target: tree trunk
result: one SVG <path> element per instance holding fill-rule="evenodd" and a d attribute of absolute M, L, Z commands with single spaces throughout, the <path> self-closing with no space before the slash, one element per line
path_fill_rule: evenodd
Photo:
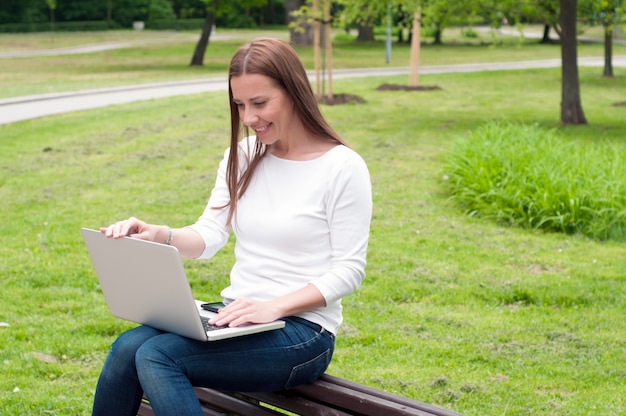
<path fill-rule="evenodd" d="M 365 42 L 374 40 L 374 30 L 373 26 L 370 21 L 365 21 L 361 23 L 360 22 L 358 29 L 357 41 L 361 41 Z"/>
<path fill-rule="evenodd" d="M 546 23 L 544 26 L 543 34 L 542 38 L 540 42 L 542 44 L 550 44 L 551 42 L 549 34 L 550 30 L 550 25 Z"/>
<path fill-rule="evenodd" d="M 208 47 L 210 35 L 215 22 L 215 11 L 217 8 L 218 0 L 213 0 L 213 10 L 208 11 L 202 29 L 201 35 L 195 48 L 190 64 L 190 66 L 203 66 L 204 58 L 207 47 Z"/>
<path fill-rule="evenodd" d="M 561 51 L 562 61 L 562 89 L 561 112 L 561 122 L 564 124 L 587 124 L 581 104 L 577 57 L 576 7 L 577 0 L 560 0 Z"/>
<path fill-rule="evenodd" d="M 311 24 L 304 24 L 300 31 L 290 28 L 290 41 L 294 46 L 305 47 L 309 47 L 313 45 L 314 34 L 313 25 Z M 306 4 L 306 0 L 285 0 L 285 4 L 286 22 L 288 25 L 295 20 L 291 13 L 298 10 L 302 6 Z"/>
<path fill-rule="evenodd" d="M 54 8 L 50 7 L 50 22 L 51 32 L 54 33 L 55 31 L 55 15 Z"/>
<path fill-rule="evenodd" d="M 436 24 L 435 29 L 433 36 L 434 37 L 434 41 L 433 43 L 437 45 L 441 45 L 443 43 L 442 40 L 442 33 L 441 26 L 438 24 Z"/>
<path fill-rule="evenodd" d="M 110 30 L 111 28 L 111 22 L 112 0 L 107 0 L 107 25 Z"/>
<path fill-rule="evenodd" d="M 614 76 L 613 72 L 612 59 L 613 31 L 606 27 L 605 26 L 605 31 L 604 54 L 604 64 L 603 77 L 612 77 Z"/>

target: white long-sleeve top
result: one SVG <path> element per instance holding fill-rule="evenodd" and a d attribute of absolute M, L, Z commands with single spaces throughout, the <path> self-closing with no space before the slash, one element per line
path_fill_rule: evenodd
<path fill-rule="evenodd" d="M 235 252 L 236 261 L 230 273 L 230 284 L 221 293 L 227 303 L 242 296 L 263 301 L 286 295 L 313 283 L 325 299 L 327 306 L 297 315 L 319 324 L 335 334 L 342 321 L 341 298 L 355 291 L 363 281 L 372 210 L 371 182 L 366 164 L 358 154 L 346 146 L 338 145 L 317 159 L 302 161 L 281 159 L 268 152 L 261 161 L 247 190 L 238 204 L 232 227 L 226 228 L 227 209 L 217 210 L 213 208 L 225 205 L 230 200 L 225 180 L 228 149 L 219 166 L 215 186 L 202 216 L 191 227 L 201 235 L 205 243 L 205 250 L 199 258 L 210 258 L 226 244 L 231 228 L 236 237 Z M 238 149 L 245 155 L 256 138 L 252 136 L 242 141 Z"/>

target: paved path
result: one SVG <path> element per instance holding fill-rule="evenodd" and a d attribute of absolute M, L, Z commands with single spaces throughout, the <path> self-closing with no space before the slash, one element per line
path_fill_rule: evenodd
<path fill-rule="evenodd" d="M 0 52 L 0 59 L 16 58 L 38 56 L 74 55 L 100 52 L 109 50 L 125 48 L 140 45 L 168 42 L 176 42 L 187 39 L 190 41 L 197 42 L 199 35 L 180 36 L 175 32 L 170 36 L 164 36 L 160 35 L 151 39 L 132 40 L 124 41 L 115 41 L 73 46 L 58 48 L 20 51 Z M 235 34 L 211 34 L 211 40 L 221 40 L 237 38 L 242 36 Z"/>
<path fill-rule="evenodd" d="M 223 77 L 173 82 L 147 84 L 113 88 L 88 90 L 51 94 L 23 96 L 6 99 L 0 99 L 0 124 L 4 124 L 62 113 L 91 109 L 137 101 L 184 95 L 196 94 L 227 89 L 227 79 Z M 561 59 L 550 59 L 533 61 L 433 66 L 424 66 L 420 68 L 420 74 L 459 73 L 466 72 L 507 70 L 560 67 Z M 348 70 L 334 70 L 332 79 L 380 76 L 408 75 L 409 67 L 377 68 L 358 69 Z M 603 67 L 603 57 L 595 58 L 579 58 L 579 66 Z M 612 58 L 614 67 L 626 67 L 626 56 L 617 56 Z"/>
<path fill-rule="evenodd" d="M 137 42 L 129 41 L 121 41 L 117 42 L 110 42 L 97 44 L 76 46 L 50 49 L 45 49 L 30 51 L 0 52 L 0 58 L 15 58 L 37 56 L 45 56 L 68 55 L 91 53 L 123 48 L 134 46 Z"/>

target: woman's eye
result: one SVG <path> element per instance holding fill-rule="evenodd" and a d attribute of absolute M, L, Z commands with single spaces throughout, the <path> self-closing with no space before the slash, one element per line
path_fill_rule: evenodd
<path fill-rule="evenodd" d="M 266 102 L 264 101 L 260 102 L 258 102 L 254 103 L 255 106 L 260 107 L 266 104 Z"/>

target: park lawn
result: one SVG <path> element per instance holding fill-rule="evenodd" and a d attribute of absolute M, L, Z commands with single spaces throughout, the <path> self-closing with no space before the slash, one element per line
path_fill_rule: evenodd
<path fill-rule="evenodd" d="M 584 143 L 606 141 L 626 147 L 625 107 L 611 105 L 625 100 L 626 72 L 618 68 L 614 79 L 601 78 L 599 68 L 581 68 L 581 89 L 588 126 L 559 127 L 560 69 L 421 76 L 422 84 L 441 86 L 441 90 L 422 92 L 376 91 L 376 87 L 384 82 L 406 83 L 406 77 L 336 80 L 336 92 L 360 95 L 367 103 L 322 107 L 331 122 L 367 161 L 373 180 L 374 209 L 366 280 L 359 291 L 345 299 L 345 317 L 329 373 L 470 415 L 613 415 L 626 413 L 623 356 L 626 348 L 624 268 L 625 243 L 593 241 L 576 235 L 549 234 L 507 227 L 465 216 L 446 194 L 444 163 L 447 147 L 488 120 L 509 120 L 556 128 L 565 140 Z M 130 324 L 109 316 L 78 231 L 81 226 L 96 227 L 133 214 L 151 222 L 180 226 L 195 221 L 203 208 L 229 134 L 226 93 L 218 92 L 121 105 L 0 126 L 0 239 L 0 283 L 0 366 L 0 414 L 39 415 L 83 415 L 89 413 L 95 382 L 111 341 Z M 209 261 L 184 261 L 196 297 L 213 300 L 225 284 L 233 260 L 231 244 Z"/>

